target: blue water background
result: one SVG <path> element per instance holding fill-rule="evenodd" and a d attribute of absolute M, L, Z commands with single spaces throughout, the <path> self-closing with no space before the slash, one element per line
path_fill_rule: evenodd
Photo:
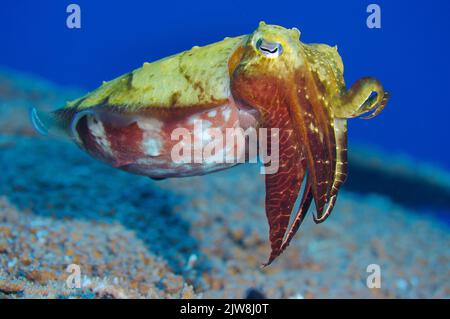
<path fill-rule="evenodd" d="M 77 86 L 90 90 L 95 88 L 104 80 L 109 80 L 140 66 L 145 61 L 152 61 L 190 48 L 194 45 L 203 45 L 218 41 L 227 36 L 235 36 L 252 32 L 260 21 L 300 29 L 302 42 L 321 42 L 338 46 L 345 65 L 345 76 L 348 86 L 362 76 L 370 75 L 379 78 L 393 97 L 387 108 L 379 117 L 369 121 L 357 120 L 350 121 L 349 139 L 351 144 L 362 143 L 378 146 L 390 152 L 400 152 L 450 169 L 450 150 L 448 146 L 450 110 L 450 57 L 450 1 L 443 0 L 423 1 L 357 1 L 303 1 L 168 1 L 94 1 L 90 0 L 54 1 L 31 1 L 3 0 L 0 4 L 0 65 L 39 75 L 62 85 Z M 71 3 L 80 4 L 82 12 L 82 29 L 72 31 L 66 27 L 66 6 Z M 371 3 L 380 4 L 382 11 L 382 28 L 378 30 L 366 28 L 366 6 Z"/>

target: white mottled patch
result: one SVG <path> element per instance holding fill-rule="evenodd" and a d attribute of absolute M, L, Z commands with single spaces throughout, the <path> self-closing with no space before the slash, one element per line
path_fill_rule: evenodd
<path fill-rule="evenodd" d="M 217 111 L 216 110 L 212 110 L 207 113 L 208 117 L 215 117 L 217 115 Z"/>
<path fill-rule="evenodd" d="M 159 121 L 158 119 L 152 118 L 139 118 L 137 122 L 138 127 L 144 131 L 160 131 L 163 126 L 163 122 Z"/>
<path fill-rule="evenodd" d="M 161 151 L 163 147 L 163 143 L 160 138 L 161 132 L 163 126 L 163 122 L 159 121 L 158 119 L 152 118 L 140 118 L 137 122 L 138 127 L 142 130 L 143 134 L 143 140 L 141 148 L 146 155 L 153 156 L 157 156 L 161 155 Z"/>
<path fill-rule="evenodd" d="M 97 144 L 102 148 L 104 152 L 110 155 L 114 155 L 111 145 L 106 135 L 106 133 L 103 125 L 102 122 L 97 119 L 93 116 L 88 116 L 87 118 L 87 122 L 88 128 L 90 132 L 94 137 Z"/>
<path fill-rule="evenodd" d="M 229 121 L 229 120 L 231 116 L 231 110 L 230 108 L 226 108 L 222 113 L 222 115 L 224 119 L 225 122 Z"/>
<path fill-rule="evenodd" d="M 152 137 L 150 138 L 144 139 L 143 144 L 143 148 L 146 154 L 150 156 L 159 156 L 161 153 L 162 144 L 160 140 L 156 138 Z"/>
<path fill-rule="evenodd" d="M 209 142 L 212 138 L 209 129 L 212 125 L 213 124 L 209 121 L 201 120 L 197 120 L 194 125 L 194 129 L 193 131 L 194 135 L 194 139 L 197 141 L 203 146 Z"/>
<path fill-rule="evenodd" d="M 212 140 L 212 136 L 210 130 L 208 130 L 208 129 L 204 131 L 202 137 L 202 143 L 205 144 Z"/>
<path fill-rule="evenodd" d="M 194 115 L 194 116 L 189 117 L 188 122 L 189 125 L 195 125 L 196 122 L 201 121 L 200 117 L 198 115 Z"/>
<path fill-rule="evenodd" d="M 207 129 L 211 127 L 212 125 L 213 124 L 209 121 L 202 121 L 202 127 L 205 129 Z"/>
<path fill-rule="evenodd" d="M 205 144 L 212 140 L 212 136 L 209 128 L 212 126 L 212 123 L 208 121 L 202 121 L 202 130 L 203 128 L 202 137 L 202 143 Z"/>

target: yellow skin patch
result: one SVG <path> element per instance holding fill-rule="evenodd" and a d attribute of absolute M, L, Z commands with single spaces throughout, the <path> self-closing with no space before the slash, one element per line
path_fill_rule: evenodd
<path fill-rule="evenodd" d="M 165 108 L 172 107 L 186 107 L 198 105 L 211 106 L 228 99 L 230 95 L 230 78 L 228 74 L 228 58 L 241 42 L 244 37 L 235 37 L 202 47 L 195 47 L 190 50 L 150 63 L 146 63 L 140 68 L 104 84 L 99 88 L 80 99 L 68 103 L 67 107 L 75 107 L 80 110 L 99 105 L 125 106 L 130 111 L 136 111 L 142 108 L 157 107 Z"/>
<path fill-rule="evenodd" d="M 79 132 L 89 135 L 88 142 L 95 146 L 99 138 L 82 122 L 78 123 L 88 112 L 113 113 L 107 115 L 119 123 L 121 117 L 131 119 L 126 113 L 146 116 L 164 113 L 162 125 L 167 125 L 176 114 L 188 117 L 189 110 L 215 108 L 229 104 L 237 112 L 250 109 L 259 113 L 257 126 L 280 129 L 280 170 L 272 175 L 266 175 L 266 213 L 270 228 L 271 253 L 268 265 L 288 246 L 314 199 L 316 210 L 315 222 L 322 222 L 328 217 L 334 206 L 338 192 L 347 175 L 347 119 L 371 112 L 367 119 L 383 111 L 389 97 L 378 80 L 369 77 L 361 78 L 347 91 L 343 75 L 344 67 L 337 48 L 324 44 L 305 44 L 300 41 L 300 31 L 261 22 L 256 30 L 248 35 L 231 38 L 203 47 L 199 47 L 150 63 L 144 63 L 142 67 L 109 82 L 83 97 L 68 103 L 65 107 L 49 115 L 38 116 L 38 112 L 34 111 L 32 119 L 39 128 L 47 126 L 64 127 L 76 132 L 76 140 L 80 143 Z M 107 124 L 107 130 L 130 145 L 141 132 L 130 122 L 124 121 L 119 129 L 112 130 Z M 306 175 L 307 179 L 299 209 L 288 231 L 289 218 Z M 133 163 L 133 157 L 122 154 L 126 161 Z M 115 140 L 106 139 L 102 145 L 108 142 L 114 147 Z"/>

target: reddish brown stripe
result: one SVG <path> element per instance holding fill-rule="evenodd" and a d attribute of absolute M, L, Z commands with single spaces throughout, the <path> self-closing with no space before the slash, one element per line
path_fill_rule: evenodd
<path fill-rule="evenodd" d="M 144 155 L 142 151 L 143 133 L 135 121 L 124 127 L 116 127 L 108 123 L 104 123 L 104 128 L 112 149 L 115 155 L 115 160 L 113 165 L 117 167 L 127 165 L 136 162 L 137 159 L 144 157 Z"/>

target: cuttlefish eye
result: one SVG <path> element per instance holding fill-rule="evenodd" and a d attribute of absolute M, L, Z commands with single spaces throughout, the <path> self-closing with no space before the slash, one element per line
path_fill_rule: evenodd
<path fill-rule="evenodd" d="M 282 53 L 283 49 L 281 44 L 276 42 L 270 42 L 263 39 L 259 39 L 256 44 L 256 48 L 265 56 L 271 58 L 275 58 L 279 57 Z"/>

